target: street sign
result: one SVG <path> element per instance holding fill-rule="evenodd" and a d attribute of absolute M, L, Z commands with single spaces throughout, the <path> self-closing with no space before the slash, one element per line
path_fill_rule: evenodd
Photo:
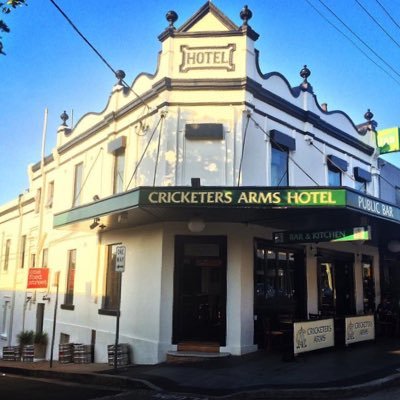
<path fill-rule="evenodd" d="M 116 258 L 115 271 L 118 272 L 124 272 L 125 268 L 125 263 L 126 247 L 121 245 L 116 247 Z"/>

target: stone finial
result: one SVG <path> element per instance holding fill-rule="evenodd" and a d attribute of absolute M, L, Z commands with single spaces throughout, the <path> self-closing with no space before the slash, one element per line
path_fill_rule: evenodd
<path fill-rule="evenodd" d="M 304 66 L 300 72 L 300 75 L 303 79 L 303 84 L 307 84 L 308 82 L 307 80 L 310 75 L 311 75 L 311 71 L 308 69 L 307 65 L 304 65 Z"/>
<path fill-rule="evenodd" d="M 115 75 L 118 80 L 117 84 L 122 86 L 123 85 L 123 81 L 126 75 L 124 71 L 122 70 L 117 70 L 115 73 Z"/>
<path fill-rule="evenodd" d="M 364 117 L 367 121 L 371 121 L 374 116 L 374 115 L 370 110 L 369 108 L 365 114 L 364 113 Z"/>
<path fill-rule="evenodd" d="M 303 82 L 301 83 L 300 88 L 304 91 L 313 92 L 313 89 L 311 85 L 307 80 L 311 73 L 310 69 L 306 66 L 308 65 L 304 65 L 300 72 L 300 76 L 303 78 Z"/>
<path fill-rule="evenodd" d="M 240 13 L 240 17 L 243 21 L 243 26 L 247 26 L 248 25 L 248 21 L 252 18 L 252 12 L 248 7 L 246 4 L 241 11 Z"/>
<path fill-rule="evenodd" d="M 174 24 L 178 19 L 178 15 L 175 11 L 171 10 L 166 13 L 166 18 L 169 23 L 169 27 L 166 29 L 175 30 Z"/>
<path fill-rule="evenodd" d="M 65 127 L 67 126 L 66 122 L 69 118 L 68 114 L 67 114 L 65 110 L 60 116 L 60 117 L 63 122 L 61 125 L 61 126 L 65 126 Z"/>

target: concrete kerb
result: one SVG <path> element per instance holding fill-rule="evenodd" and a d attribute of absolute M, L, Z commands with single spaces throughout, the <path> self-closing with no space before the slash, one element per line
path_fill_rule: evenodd
<path fill-rule="evenodd" d="M 140 379 L 124 376 L 120 376 L 105 374 L 104 373 L 100 374 L 92 372 L 84 373 L 75 372 L 55 371 L 36 369 L 27 369 L 16 367 L 0 366 L 0 372 L 15 375 L 21 375 L 29 377 L 52 379 L 74 382 L 81 384 L 98 385 L 122 389 L 126 390 L 141 389 L 157 390 L 158 391 L 163 390 L 150 382 Z"/>
<path fill-rule="evenodd" d="M 296 400 L 315 399 L 335 399 L 339 396 L 344 397 L 359 396 L 388 387 L 400 384 L 400 373 L 396 373 L 391 375 L 364 383 L 340 387 L 335 386 L 329 387 L 307 388 L 292 388 L 288 389 L 280 388 L 265 388 L 261 389 L 240 391 L 225 395 L 211 395 L 195 393 L 168 391 L 168 393 L 183 396 L 198 397 L 210 399 L 243 400 L 259 400 L 288 399 Z M 117 388 L 124 391 L 141 389 L 159 392 L 164 392 L 166 390 L 146 380 L 124 376 L 119 376 L 92 372 L 86 373 L 42 370 L 40 369 L 27 369 L 15 367 L 0 366 L 0 372 L 15 375 L 20 375 L 37 378 L 55 379 L 56 380 L 74 382 L 81 384 L 106 386 L 112 388 Z"/>
<path fill-rule="evenodd" d="M 398 385 L 400 382 L 400 372 L 386 377 L 370 381 L 365 383 L 340 387 L 306 388 L 276 389 L 263 389 L 252 391 L 246 391 L 224 396 L 218 396 L 217 399 L 242 400 L 261 400 L 288 399 L 295 400 L 318 399 L 337 399 L 339 396 L 343 398 L 355 396 L 362 396 L 379 390 L 385 388 Z"/>

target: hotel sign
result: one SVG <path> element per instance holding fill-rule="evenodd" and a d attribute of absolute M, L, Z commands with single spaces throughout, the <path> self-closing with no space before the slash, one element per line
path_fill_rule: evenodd
<path fill-rule="evenodd" d="M 233 62 L 233 56 L 237 46 L 234 44 L 229 44 L 225 46 L 192 47 L 185 45 L 181 45 L 181 52 L 182 58 L 180 66 L 180 72 L 187 72 L 191 70 L 208 69 L 223 69 L 227 71 L 235 71 L 235 65 Z"/>
<path fill-rule="evenodd" d="M 294 354 L 306 352 L 334 346 L 334 319 L 323 319 L 323 320 L 296 322 L 293 325 L 293 332 Z"/>
<path fill-rule="evenodd" d="M 375 340 L 375 330 L 374 315 L 364 315 L 366 316 L 349 317 L 345 318 L 345 343 L 346 345 L 362 341 L 371 340 Z"/>
<path fill-rule="evenodd" d="M 309 188 L 262 189 L 258 188 L 227 188 L 203 187 L 198 189 L 192 188 L 141 188 L 139 206 L 157 206 L 168 207 L 172 206 L 197 207 L 270 208 L 306 208 L 311 207 L 336 208 L 354 208 L 364 213 L 393 221 L 400 222 L 400 208 L 394 205 L 383 202 L 348 189 Z"/>
<path fill-rule="evenodd" d="M 274 232 L 273 237 L 274 243 L 278 244 L 307 243 L 332 242 L 348 241 L 363 240 L 363 241 L 371 239 L 370 231 L 370 227 L 355 227 L 353 228 L 331 229 L 327 230 L 309 231 L 290 231 Z"/>
<path fill-rule="evenodd" d="M 279 208 L 300 207 L 341 206 L 345 206 L 346 194 L 346 190 L 342 189 L 328 189 L 324 190 L 318 189 L 282 189 L 278 190 L 226 189 L 207 188 L 194 190 L 192 189 L 171 190 L 167 189 L 163 190 L 158 188 L 157 190 L 141 190 L 140 205 L 147 205 L 172 206 L 174 205 L 189 206 L 223 206 L 246 207 L 251 206 Z"/>

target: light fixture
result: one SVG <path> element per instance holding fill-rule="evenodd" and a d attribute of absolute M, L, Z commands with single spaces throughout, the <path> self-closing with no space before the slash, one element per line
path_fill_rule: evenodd
<path fill-rule="evenodd" d="M 45 294 L 42 298 L 43 301 L 50 301 L 51 299 L 51 297 L 47 294 Z"/>
<path fill-rule="evenodd" d="M 99 224 L 100 219 L 98 218 L 94 218 L 93 222 L 94 223 L 90 224 L 90 229 L 92 229 L 96 228 Z"/>
<path fill-rule="evenodd" d="M 101 199 L 100 198 L 97 194 L 93 196 L 93 201 L 97 201 Z"/>
<path fill-rule="evenodd" d="M 388 243 L 387 247 L 390 252 L 396 253 L 400 252 L 400 241 L 398 240 L 392 240 Z"/>
<path fill-rule="evenodd" d="M 125 211 L 125 212 L 120 213 L 118 216 L 118 223 L 122 223 L 127 221 L 128 219 L 128 212 Z"/>
<path fill-rule="evenodd" d="M 193 217 L 189 220 L 188 224 L 188 228 L 191 232 L 196 233 L 202 232 L 205 228 L 205 222 L 202 218 L 198 217 Z"/>
<path fill-rule="evenodd" d="M 196 177 L 192 177 L 191 180 L 191 186 L 194 188 L 200 188 L 201 186 L 201 182 L 200 178 Z"/>

